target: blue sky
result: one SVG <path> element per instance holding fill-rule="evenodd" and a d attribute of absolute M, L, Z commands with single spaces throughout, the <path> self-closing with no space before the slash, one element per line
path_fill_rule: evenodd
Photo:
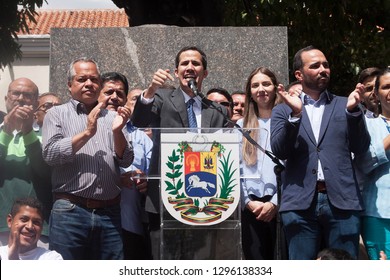
<path fill-rule="evenodd" d="M 118 7 L 110 0 L 45 0 L 49 3 L 48 4 L 44 3 L 41 9 L 118 9 Z"/>

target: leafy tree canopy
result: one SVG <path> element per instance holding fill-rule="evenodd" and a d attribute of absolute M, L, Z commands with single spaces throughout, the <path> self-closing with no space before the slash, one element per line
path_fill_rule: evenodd
<path fill-rule="evenodd" d="M 332 74 L 332 88 L 338 95 L 347 95 L 354 87 L 357 81 L 356 77 L 362 69 L 373 66 L 382 67 L 390 65 L 390 38 L 389 34 L 390 0 L 330 0 L 326 1 L 312 0 L 231 0 L 217 1 L 213 0 L 201 1 L 177 0 L 111 0 L 119 7 L 125 8 L 126 12 L 129 16 L 130 26 L 153 23 L 168 24 L 183 26 L 221 25 L 228 26 L 287 26 L 288 32 L 290 66 L 295 52 L 308 45 L 313 45 L 320 49 L 324 52 L 330 63 Z M 180 19 L 194 19 L 183 24 L 178 20 L 173 22 L 171 18 Z M 164 13 L 167 20 L 152 13 Z M 213 10 L 214 17 L 205 11 Z M 295 79 L 293 73 L 290 73 L 290 80 Z M 215 20 L 212 22 L 208 21 L 211 16 Z M 137 15 L 144 15 L 140 20 Z"/>
<path fill-rule="evenodd" d="M 43 3 L 43 0 L 1 0 L 0 5 L 0 67 L 3 68 L 7 65 L 13 62 L 16 58 L 20 59 L 22 54 L 20 48 L 20 46 L 15 39 L 18 39 L 17 32 L 21 30 L 28 33 L 28 26 L 27 24 L 28 20 L 35 22 L 34 15 L 36 15 L 36 8 L 41 7 Z"/>
<path fill-rule="evenodd" d="M 389 23 L 390 5 L 390 0 L 331 0 L 327 1 L 309 0 L 302 1 L 290 0 L 225 0 L 224 25 L 243 26 L 287 26 L 288 32 L 290 66 L 295 52 L 308 45 L 313 45 L 322 50 L 329 60 L 332 74 L 332 88 L 337 94 L 346 95 L 353 89 L 357 81 L 356 77 L 363 68 L 375 66 L 383 68 L 390 65 L 390 27 Z M 294 80 L 292 72 L 289 79 Z"/>

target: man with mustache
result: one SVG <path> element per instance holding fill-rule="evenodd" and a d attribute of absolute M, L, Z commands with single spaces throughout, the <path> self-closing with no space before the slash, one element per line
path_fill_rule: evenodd
<path fill-rule="evenodd" d="M 68 87 L 71 98 L 67 103 L 52 108 L 47 112 L 43 125 L 43 158 L 52 168 L 52 176 L 54 204 L 50 219 L 50 248 L 60 253 L 64 259 L 81 260 L 99 259 L 100 260 L 123 259 L 123 248 L 121 234 L 121 218 L 120 203 L 121 197 L 120 168 L 126 168 L 132 163 L 134 154 L 125 126 L 130 115 L 130 110 L 120 105 L 116 111 L 106 110 L 107 103 L 98 101 L 101 88 L 101 78 L 98 65 L 94 60 L 83 57 L 73 61 L 69 66 L 68 75 Z"/>
<path fill-rule="evenodd" d="M 130 121 L 127 121 L 126 127 L 129 134 L 129 139 L 132 144 L 134 152 L 134 159 L 132 164 L 126 168 L 121 168 L 121 183 L 122 187 L 121 194 L 121 220 L 124 258 L 125 260 L 136 259 L 150 259 L 151 257 L 149 241 L 148 226 L 146 214 L 144 207 L 145 196 L 144 195 L 147 189 L 147 184 L 146 175 L 148 171 L 152 148 L 152 141 L 145 132 L 134 127 Z M 126 77 L 122 74 L 117 72 L 106 72 L 101 75 L 102 81 L 102 88 L 98 100 L 106 105 L 107 110 L 117 111 L 119 107 L 127 107 L 132 113 L 134 106 L 131 105 L 133 101 L 130 95 L 128 81 Z"/>
<path fill-rule="evenodd" d="M 296 93 L 290 94 L 284 90 L 283 86 L 279 85 L 279 94 L 284 102 L 273 109 L 271 121 L 271 144 L 272 150 L 277 157 L 286 161 L 285 170 L 282 181 L 282 191 L 280 211 L 285 234 L 287 240 L 290 259 L 314 259 L 321 248 L 336 248 L 346 250 L 353 258 L 357 258 L 359 247 L 360 212 L 364 209 L 355 172 L 352 163 L 351 153 L 359 154 L 367 150 L 370 142 L 370 137 L 365 126 L 364 115 L 359 106 L 360 95 L 364 90 L 363 84 L 358 84 L 348 98 L 334 95 L 328 89 L 330 74 L 329 64 L 324 54 L 317 48 L 310 46 L 298 51 L 294 57 L 293 68 L 296 79 L 302 83 L 302 92 L 299 97 Z"/>
<path fill-rule="evenodd" d="M 239 119 L 243 118 L 245 109 L 245 102 L 246 96 L 245 92 L 241 91 L 236 91 L 232 93 L 231 96 L 233 100 L 233 114 L 231 120 L 236 123 Z"/>

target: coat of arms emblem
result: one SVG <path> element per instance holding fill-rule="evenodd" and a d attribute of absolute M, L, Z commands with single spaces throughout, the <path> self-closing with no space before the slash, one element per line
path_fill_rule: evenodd
<path fill-rule="evenodd" d="M 240 189 L 238 143 L 237 134 L 225 134 L 216 133 L 212 134 L 179 134 L 184 140 L 177 142 L 178 136 L 170 139 L 176 139 L 175 142 L 168 141 L 164 144 L 162 136 L 161 188 L 161 195 L 164 205 L 167 210 L 174 218 L 186 224 L 197 225 L 208 225 L 217 224 L 228 218 L 235 211 L 240 199 Z M 167 137 L 172 137 L 172 134 L 166 134 Z M 224 139 L 222 143 L 217 139 Z"/>

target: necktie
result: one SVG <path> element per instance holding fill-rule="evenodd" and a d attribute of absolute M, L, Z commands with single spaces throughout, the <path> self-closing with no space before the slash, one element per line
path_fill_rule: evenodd
<path fill-rule="evenodd" d="M 189 126 L 191 132 L 197 132 L 197 123 L 195 114 L 193 110 L 193 103 L 196 101 L 192 98 L 187 101 L 187 111 Z"/>

